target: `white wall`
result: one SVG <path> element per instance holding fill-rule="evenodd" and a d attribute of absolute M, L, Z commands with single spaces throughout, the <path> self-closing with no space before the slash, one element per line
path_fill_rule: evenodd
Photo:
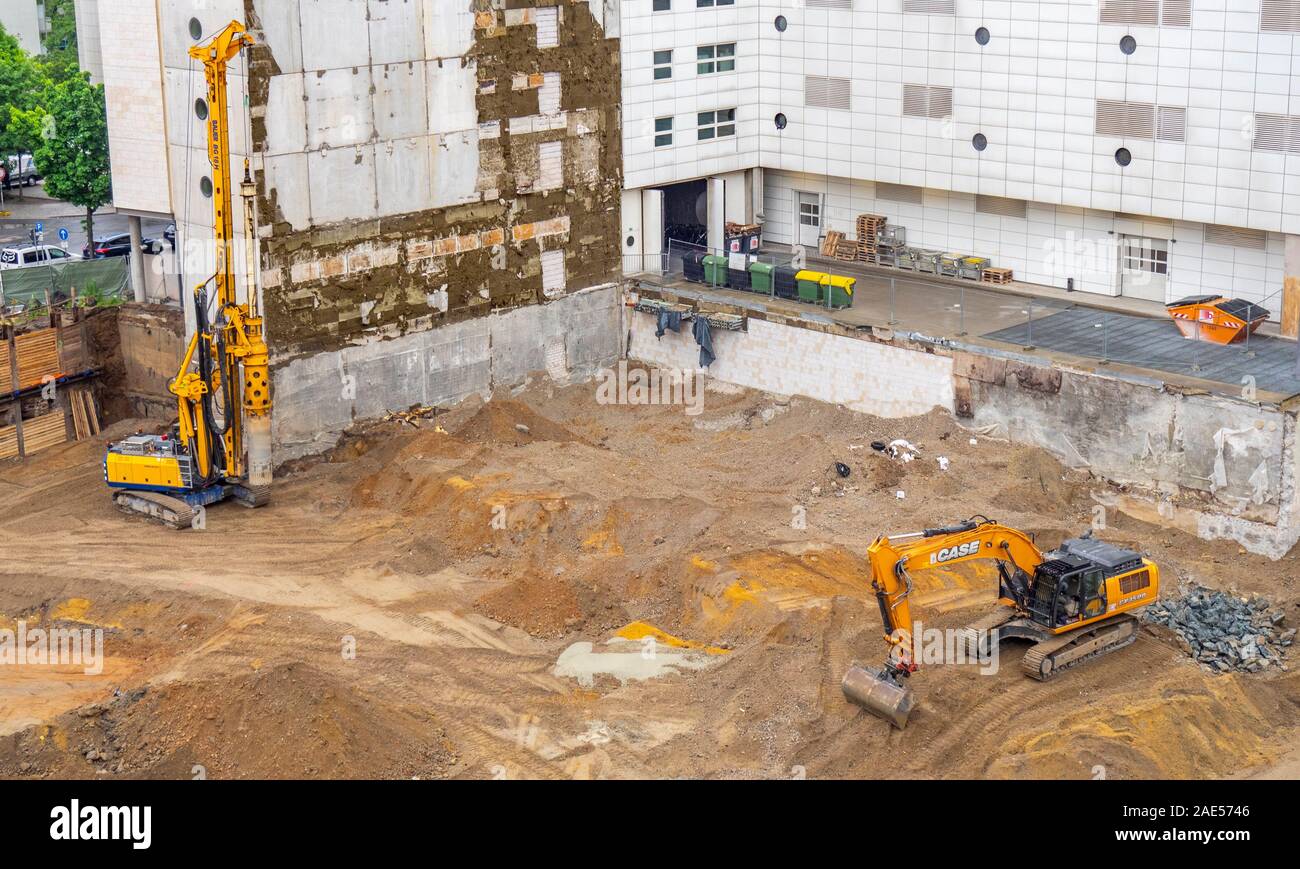
<path fill-rule="evenodd" d="M 99 0 L 75 0 L 75 12 L 78 37 L 78 52 L 80 68 L 90 76 L 92 82 L 99 84 L 104 80 L 103 58 L 101 46 L 99 15 Z"/>
<path fill-rule="evenodd" d="M 760 76 L 758 4 L 742 0 L 731 6 L 696 9 L 695 0 L 674 0 L 671 12 L 652 12 L 652 0 L 623 0 L 621 5 L 625 187 L 637 188 L 746 169 L 759 165 L 760 104 L 757 99 Z M 697 113 L 722 108 L 737 108 L 737 135 L 702 142 L 697 139 Z M 737 43 L 736 71 L 697 76 L 697 47 L 730 42 Z M 653 52 L 673 49 L 673 77 L 659 82 L 653 79 Z M 654 119 L 671 116 L 674 120 L 674 140 L 671 146 L 655 147 Z"/>
<path fill-rule="evenodd" d="M 1194 0 L 1191 27 L 1100 24 L 1097 0 L 1018 2 L 1007 0 L 955 0 L 956 15 L 903 13 L 903 0 L 853 0 L 853 9 L 824 9 L 778 0 L 739 0 L 737 6 L 697 9 L 693 0 L 673 0 L 673 11 L 653 13 L 651 0 L 623 0 L 626 184 L 633 188 L 716 174 L 751 165 L 818 176 L 831 188 L 880 180 L 963 194 L 982 194 L 1028 200 L 1032 214 L 1023 227 L 1003 221 L 997 237 L 984 219 L 966 219 L 961 197 L 938 203 L 929 192 L 923 214 L 908 214 L 910 227 L 939 247 L 975 248 L 1016 269 L 1024 279 L 1055 283 L 1034 260 L 1044 225 L 1073 224 L 1086 241 L 1111 228 L 1115 213 L 1145 215 L 1176 225 L 1179 264 L 1170 285 L 1200 293 L 1202 282 L 1248 297 L 1266 296 L 1280 289 L 1277 236 L 1269 236 L 1266 251 L 1194 251 L 1200 223 L 1300 234 L 1300 153 L 1256 150 L 1251 134 L 1256 113 L 1300 115 L 1300 34 L 1261 32 L 1258 0 Z M 1186 108 L 1185 142 L 1095 135 L 1097 99 L 1137 101 Z M 740 106 L 738 135 L 725 145 L 694 142 L 694 112 L 734 101 Z M 953 87 L 953 117 L 944 119 L 903 117 L 903 84 Z M 841 76 L 852 80 L 852 108 L 846 111 L 805 106 L 805 75 Z M 738 45 L 737 72 L 721 76 L 695 75 L 695 45 L 735 39 Z M 652 51 L 669 47 L 676 51 L 673 79 L 654 81 Z M 677 121 L 673 146 L 654 148 L 653 118 L 672 115 Z M 1113 157 L 1121 145 L 1132 151 L 1133 163 L 1122 170 Z M 1127 57 L 1118 48 L 1123 35 L 1135 36 L 1138 50 Z M 1112 293 L 1110 275 L 1087 280 L 1093 290 Z M 769 239 L 789 234 L 773 212 Z M 992 32 L 988 46 L 979 46 L 973 34 L 982 25 Z M 788 194 L 770 180 L 768 202 L 779 202 Z M 989 148 L 978 153 L 970 142 L 977 132 L 988 137 Z M 941 230 L 932 214 L 952 208 Z M 773 123 L 778 111 L 789 118 L 784 132 Z M 784 34 L 773 26 L 778 14 L 789 22 Z"/>
<path fill-rule="evenodd" d="M 706 373 L 720 381 L 782 395 L 799 395 L 885 418 L 902 418 L 925 414 L 937 407 L 952 411 L 954 399 L 953 358 L 901 349 L 869 341 L 752 319 L 746 332 L 712 331 L 717 360 Z M 669 332 L 657 339 L 655 317 L 633 312 L 628 357 L 663 367 L 694 370 L 699 366 L 699 348 L 688 325 L 680 334 Z"/>
<path fill-rule="evenodd" d="M 8 33 L 16 38 L 25 51 L 34 55 L 43 53 L 41 16 L 37 13 L 40 8 L 37 0 L 0 0 L 0 22 Z"/>
<path fill-rule="evenodd" d="M 118 209 L 168 215 L 172 213 L 163 93 L 163 76 L 155 0 L 115 0 L 112 14 L 99 20 L 99 37 L 104 66 L 104 79 L 113 181 L 114 204 Z"/>

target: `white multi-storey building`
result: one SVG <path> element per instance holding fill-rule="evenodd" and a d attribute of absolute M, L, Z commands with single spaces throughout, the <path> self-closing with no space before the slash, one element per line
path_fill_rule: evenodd
<path fill-rule="evenodd" d="M 906 228 L 908 242 L 923 248 L 984 255 L 1028 283 L 1164 301 L 1215 291 L 1264 303 L 1293 335 L 1300 312 L 1300 3 L 1295 0 L 880 0 L 623 0 L 625 272 L 657 268 L 665 238 L 699 227 L 712 247 L 720 247 L 724 221 L 763 223 L 765 242 L 813 248 L 829 229 L 854 234 L 857 214 L 877 213 Z"/>
<path fill-rule="evenodd" d="M 24 50 L 33 55 L 44 53 L 42 39 L 48 31 L 48 23 L 44 3 L 39 0 L 0 0 L 0 23 L 10 34 L 16 38 Z"/>

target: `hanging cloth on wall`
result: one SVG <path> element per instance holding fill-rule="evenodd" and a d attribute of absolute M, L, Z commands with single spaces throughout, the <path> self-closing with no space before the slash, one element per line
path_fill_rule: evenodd
<path fill-rule="evenodd" d="M 700 358 L 700 368 L 707 368 L 711 366 L 716 358 L 714 351 L 710 324 L 704 316 L 697 316 L 694 321 L 694 336 L 701 349 Z"/>
<path fill-rule="evenodd" d="M 661 309 L 658 314 L 658 323 L 656 335 L 660 340 L 668 330 L 678 333 L 680 333 L 681 327 L 682 316 L 680 311 L 672 311 L 665 309 Z"/>

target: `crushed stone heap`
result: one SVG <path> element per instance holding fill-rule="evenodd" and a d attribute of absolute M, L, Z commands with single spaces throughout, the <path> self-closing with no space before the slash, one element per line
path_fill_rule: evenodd
<path fill-rule="evenodd" d="M 1292 644 L 1297 630 L 1285 628 L 1285 613 L 1272 607 L 1268 599 L 1261 597 L 1246 598 L 1196 585 L 1183 588 L 1176 597 L 1166 598 L 1148 608 L 1144 616 L 1145 621 L 1167 627 L 1177 634 L 1185 650 L 1208 670 L 1220 673 L 1234 671 L 1258 672 L 1273 667 L 1288 669 L 1282 658 Z"/>

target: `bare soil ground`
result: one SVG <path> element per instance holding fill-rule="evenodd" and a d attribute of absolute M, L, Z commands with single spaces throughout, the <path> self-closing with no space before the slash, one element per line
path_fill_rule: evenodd
<path fill-rule="evenodd" d="M 973 667 L 933 666 L 913 678 L 920 706 L 903 733 L 845 703 L 838 682 L 854 659 L 877 664 L 885 651 L 862 557 L 871 538 L 984 514 L 1035 534 L 1046 547 L 1092 522 L 1092 481 L 1069 474 L 1042 452 L 972 437 L 944 414 L 890 422 L 805 400 L 710 388 L 700 418 L 673 407 L 602 407 L 592 385 L 558 389 L 544 383 L 484 405 L 475 400 L 418 427 L 385 423 L 356 431 L 326 456 L 284 468 L 271 506 L 256 512 L 225 504 L 209 511 L 207 531 L 173 533 L 116 513 L 102 484 L 100 443 L 74 444 L 0 470 L 0 626 L 94 626 L 107 632 L 104 673 L 88 677 L 76 668 L 0 667 L 0 776 L 11 777 L 776 777 L 1209 777 L 1277 774 L 1293 767 L 1300 725 L 1300 674 L 1209 676 L 1166 633 L 1146 628 L 1135 646 L 1043 685 L 1020 675 L 1020 648 L 1008 646 L 995 676 Z M 1168 588 L 1183 580 L 1266 595 L 1300 618 L 1295 556 L 1274 563 L 1172 531 L 1113 516 L 1103 538 L 1142 549 L 1161 565 Z M 994 597 L 994 573 L 983 570 L 918 573 L 918 615 L 933 627 L 959 627 L 984 613 Z M 903 465 L 872 451 L 870 443 L 898 436 L 922 447 L 919 461 Z"/>

